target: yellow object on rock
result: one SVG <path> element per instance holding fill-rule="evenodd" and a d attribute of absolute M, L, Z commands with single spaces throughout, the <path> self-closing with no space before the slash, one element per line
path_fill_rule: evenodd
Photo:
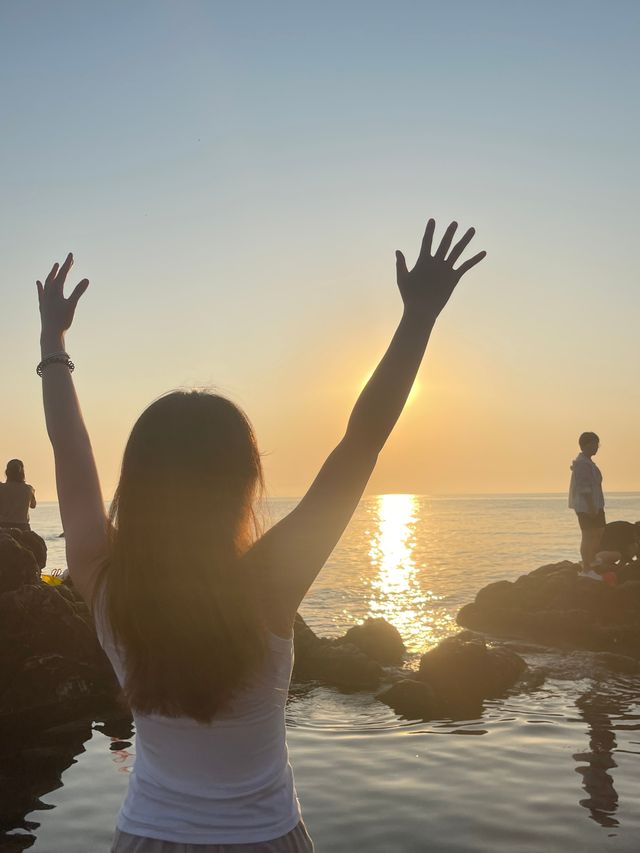
<path fill-rule="evenodd" d="M 63 580 L 61 576 L 46 574 L 41 574 L 41 580 L 51 586 L 57 586 L 62 584 Z"/>

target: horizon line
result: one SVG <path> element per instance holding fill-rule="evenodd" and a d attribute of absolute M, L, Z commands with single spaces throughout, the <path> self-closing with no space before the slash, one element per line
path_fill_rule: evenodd
<path fill-rule="evenodd" d="M 400 492 L 387 492 L 364 494 L 360 500 L 395 495 L 430 498 L 461 498 L 468 497 L 472 498 L 495 497 L 519 497 L 523 496 L 540 497 L 566 497 L 567 491 L 517 492 L 454 492 L 432 493 Z M 298 500 L 303 498 L 305 494 L 291 495 L 265 495 L 265 500 Z M 633 495 L 640 494 L 640 490 L 609 490 L 606 495 Z M 42 500 L 37 505 L 60 502 L 57 500 Z"/>

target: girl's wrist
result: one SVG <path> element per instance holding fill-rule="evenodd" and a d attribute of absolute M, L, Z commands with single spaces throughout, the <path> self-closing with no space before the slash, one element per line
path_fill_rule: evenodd
<path fill-rule="evenodd" d="M 64 334 L 60 332 L 55 333 L 42 331 L 40 340 L 41 354 L 43 358 L 55 352 L 59 352 L 65 350 Z"/>
<path fill-rule="evenodd" d="M 419 308 L 410 307 L 405 305 L 402 317 L 402 321 L 405 325 L 417 328 L 421 330 L 430 331 L 433 327 L 437 318 L 437 313 L 427 308 Z"/>

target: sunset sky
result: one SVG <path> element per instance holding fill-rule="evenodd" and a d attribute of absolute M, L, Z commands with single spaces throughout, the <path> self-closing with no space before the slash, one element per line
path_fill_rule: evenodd
<path fill-rule="evenodd" d="M 256 428 L 271 495 L 301 495 L 342 432 L 358 392 L 387 346 L 401 313 L 393 253 L 399 247 L 413 264 L 427 217 L 436 218 L 438 237 L 451 219 L 478 229 L 472 250 L 487 249 L 487 259 L 464 278 L 435 328 L 416 392 L 382 455 L 368 492 L 464 493 L 563 491 L 580 431 L 596 430 L 603 441 L 598 460 L 609 490 L 640 490 L 639 285 L 638 269 L 640 2 L 575 0 L 524 2 L 269 2 L 208 0 L 100 2 L 5 0 L 0 5 L 0 83 L 4 118 L 0 144 L 2 283 L 0 464 L 21 457 L 41 500 L 55 499 L 53 463 L 41 409 L 36 279 L 45 276 L 53 261 L 75 252 L 74 281 L 91 278 L 67 341 L 107 500 L 113 493 L 126 436 L 139 412 L 166 389 L 210 385 L 242 404 Z"/>

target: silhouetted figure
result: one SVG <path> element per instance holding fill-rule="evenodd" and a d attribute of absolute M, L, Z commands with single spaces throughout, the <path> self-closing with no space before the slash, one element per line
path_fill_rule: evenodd
<path fill-rule="evenodd" d="M 409 272 L 402 252 L 396 252 L 396 279 L 405 308 L 387 351 L 354 406 L 345 432 L 298 506 L 261 537 L 255 509 L 262 485 L 261 459 L 250 423 L 240 408 L 221 396 L 197 391 L 175 391 L 150 404 L 135 424 L 125 448 L 120 479 L 107 519 L 91 446 L 72 381 L 73 364 L 64 347 L 64 332 L 70 327 L 79 298 L 89 285 L 85 278 L 66 299 L 62 290 L 73 260 L 70 254 L 60 269 L 56 263 L 44 283 L 37 282 L 42 324 L 40 365 L 47 429 L 54 448 L 59 502 L 65 535 L 68 566 L 74 585 L 92 607 L 99 636 L 133 712 L 137 734 L 135 766 L 120 814 L 112 853 L 156 851 L 161 843 L 163 853 L 204 845 L 203 852 L 229 844 L 238 852 L 302 853 L 314 849 L 301 817 L 286 746 L 285 706 L 293 662 L 293 624 L 298 607 L 350 521 L 382 449 L 407 400 L 435 322 L 462 275 L 484 257 L 484 251 L 453 268 L 474 234 L 472 228 L 451 248 L 457 225 L 452 222 L 432 255 L 435 221 L 428 222 L 416 266 Z"/>
<path fill-rule="evenodd" d="M 576 513 L 582 534 L 580 551 L 582 560 L 582 570 L 587 574 L 590 570 L 601 541 L 606 522 L 604 510 L 604 497 L 602 487 L 602 475 L 592 458 L 599 450 L 599 438 L 594 432 L 585 432 L 579 436 L 579 444 L 581 451 L 572 463 L 569 493 L 569 505 Z"/>
<path fill-rule="evenodd" d="M 23 462 L 18 459 L 12 459 L 6 465 L 6 483 L 0 483 L 0 527 L 24 530 L 30 530 L 29 517 L 29 509 L 36 507 L 35 489 L 25 482 L 25 474 Z"/>
<path fill-rule="evenodd" d="M 633 577 L 635 573 L 626 571 L 629 567 L 638 568 L 640 564 L 635 559 L 640 553 L 640 522 L 615 521 L 606 523 L 596 556 L 597 570 L 601 571 L 606 570 L 616 570 L 619 580 L 622 575 Z"/>

